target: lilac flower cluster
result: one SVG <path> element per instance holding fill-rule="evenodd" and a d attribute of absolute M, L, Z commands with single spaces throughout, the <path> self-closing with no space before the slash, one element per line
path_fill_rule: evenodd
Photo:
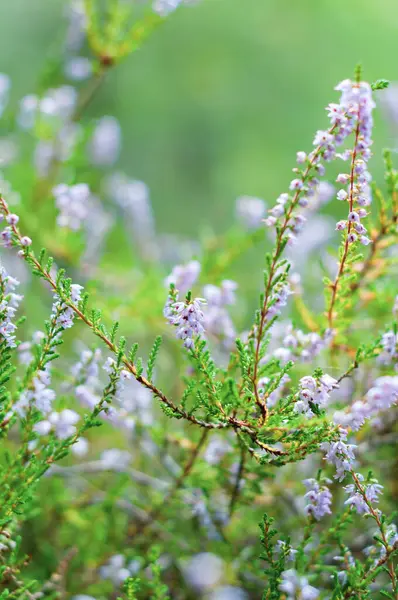
<path fill-rule="evenodd" d="M 295 236 L 303 226 L 306 218 L 302 215 L 293 215 L 294 206 L 308 207 L 309 197 L 314 196 L 319 182 L 316 175 L 323 176 L 325 171 L 322 160 L 328 162 L 337 157 L 346 160 L 351 156 L 353 157 L 353 168 L 352 175 L 340 174 L 337 179 L 338 183 L 349 184 L 349 193 L 343 189 L 338 192 L 337 199 L 350 201 L 350 213 L 347 221 L 340 221 L 335 228 L 343 230 L 348 226 L 348 243 L 356 241 L 359 235 L 360 242 L 366 246 L 372 241 L 365 236 L 366 230 L 359 220 L 367 214 L 366 209 L 354 208 L 354 202 L 361 208 L 370 204 L 369 189 L 370 176 L 366 167 L 370 154 L 372 124 L 372 111 L 374 104 L 369 84 L 365 82 L 356 83 L 346 79 L 334 88 L 341 92 L 340 104 L 329 104 L 326 108 L 331 125 L 328 131 L 319 130 L 316 134 L 313 143 L 315 149 L 308 155 L 304 152 L 297 152 L 297 162 L 300 167 L 293 170 L 299 176 L 292 180 L 289 187 L 291 193 L 284 193 L 280 195 L 275 206 L 269 211 L 270 215 L 265 221 L 268 226 L 274 226 L 281 217 L 285 217 L 284 227 L 289 243 L 294 241 Z M 356 137 L 354 150 L 338 154 L 336 150 L 356 128 Z M 355 233 L 350 231 L 355 224 Z"/>
<path fill-rule="evenodd" d="M 57 294 L 54 297 L 54 302 L 52 308 L 52 313 L 51 315 L 52 319 L 55 319 L 56 324 L 63 329 L 67 329 L 72 327 L 75 315 L 74 311 L 66 304 L 61 300 Z M 77 305 L 81 298 L 83 287 L 78 284 L 71 284 L 71 300 L 73 304 Z"/>
<path fill-rule="evenodd" d="M 66 227 L 74 231 L 78 231 L 88 216 L 88 205 L 90 197 L 90 190 L 87 184 L 82 183 L 70 186 L 64 184 L 60 184 L 53 188 L 53 194 L 56 200 L 56 205 L 59 211 L 57 219 L 57 224 L 61 227 Z"/>
<path fill-rule="evenodd" d="M 135 418 L 139 419 L 141 423 L 148 425 L 153 421 L 151 406 L 151 393 L 140 385 L 126 369 L 118 369 L 114 358 L 108 357 L 103 366 L 103 370 L 109 375 L 115 376 L 116 383 L 113 404 L 107 408 L 106 412 L 101 413 L 101 417 L 114 425 L 123 429 L 132 430 L 135 425 Z M 85 365 L 81 359 L 82 366 L 77 371 L 77 380 L 80 384 L 75 387 L 75 394 L 80 403 L 92 410 L 101 400 L 102 385 L 98 375 L 98 362 L 97 357 Z"/>
<path fill-rule="evenodd" d="M 295 569 L 290 569 L 282 572 L 282 581 L 279 586 L 279 590 L 287 595 L 285 600 L 296 600 L 298 597 L 302 600 L 317 600 L 320 594 L 319 590 L 309 584 L 307 578 L 298 574 Z"/>
<path fill-rule="evenodd" d="M 119 554 L 111 557 L 106 564 L 101 567 L 99 571 L 100 575 L 103 579 L 109 579 L 116 586 L 121 585 L 127 578 L 136 574 L 141 564 L 136 560 L 134 560 L 129 563 L 126 562 L 126 559 L 123 555 Z"/>
<path fill-rule="evenodd" d="M 33 428 L 36 433 L 41 436 L 48 435 L 51 431 L 59 439 L 63 440 L 75 434 L 77 430 L 75 426 L 80 419 L 80 415 L 74 411 L 69 409 L 65 409 L 59 412 L 54 411 L 49 414 L 47 418 L 36 423 Z"/>
<path fill-rule="evenodd" d="M 77 101 L 77 92 L 75 88 L 67 84 L 58 88 L 48 90 L 45 95 L 41 98 L 33 94 L 28 95 L 21 99 L 17 120 L 20 128 L 24 130 L 31 130 L 36 127 L 35 132 L 39 137 L 34 153 L 34 165 L 39 176 L 46 177 L 54 161 L 64 162 L 70 157 L 82 132 L 81 126 L 73 120 L 74 113 Z M 42 129 L 46 134 L 40 137 Z"/>
<path fill-rule="evenodd" d="M 367 166 L 371 154 L 370 147 L 372 143 L 371 136 L 373 123 L 372 110 L 375 106 L 370 85 L 364 82 L 355 83 L 346 79 L 335 88 L 342 92 L 341 102 L 338 106 L 331 105 L 330 116 L 332 121 L 340 117 L 343 111 L 350 115 L 348 128 L 352 131 L 355 126 L 356 133 L 355 144 L 352 154 L 351 174 L 340 173 L 337 178 L 337 183 L 349 186 L 345 189 L 340 189 L 337 194 L 337 198 L 342 201 L 348 201 L 350 206 L 347 220 L 339 221 L 336 226 L 337 230 L 347 230 L 347 243 L 353 243 L 357 241 L 366 246 L 371 243 L 371 239 L 366 236 L 367 230 L 361 222 L 362 218 L 367 216 L 366 208 L 371 202 L 369 183 L 371 179 Z"/>
<path fill-rule="evenodd" d="M 240 196 L 236 202 L 236 215 L 238 219 L 246 228 L 250 230 L 259 228 L 265 216 L 266 206 L 264 200 L 255 197 L 247 196 Z"/>
<path fill-rule="evenodd" d="M 353 431 L 357 431 L 362 427 L 366 420 L 374 417 L 380 413 L 386 411 L 393 405 L 398 402 L 398 376 L 384 376 L 375 380 L 373 387 L 369 389 L 364 399 L 356 401 L 351 405 L 347 411 L 337 411 L 334 416 L 334 421 L 344 427 L 350 427 Z"/>
<path fill-rule="evenodd" d="M 389 331 L 382 335 L 382 340 L 383 352 L 379 355 L 378 360 L 381 364 L 385 365 L 389 365 L 393 364 L 398 372 L 398 334 L 393 331 Z"/>
<path fill-rule="evenodd" d="M 155 259 L 158 255 L 158 249 L 156 244 L 155 225 L 148 186 L 142 181 L 130 179 L 122 173 L 117 172 L 112 174 L 106 179 L 105 184 L 106 191 L 109 196 L 123 211 L 125 215 L 127 223 L 131 228 L 134 240 L 137 244 L 144 257 L 148 259 Z"/>
<path fill-rule="evenodd" d="M 58 88 L 48 90 L 45 96 L 41 98 L 32 94 L 25 96 L 20 102 L 18 118 L 18 123 L 21 128 L 27 130 L 32 129 L 37 121 L 44 122 L 49 126 L 53 125 L 57 126 L 66 121 L 72 116 L 77 100 L 77 92 L 74 87 L 65 85 Z"/>
<path fill-rule="evenodd" d="M 41 343 L 45 336 L 44 332 L 36 331 L 32 337 L 32 341 L 21 342 L 18 346 L 18 359 L 20 364 L 28 365 L 32 361 L 34 357 L 32 351 L 32 347 L 37 345 Z"/>
<path fill-rule="evenodd" d="M 72 56 L 65 62 L 64 69 L 65 76 L 72 81 L 82 81 L 88 78 L 92 74 L 93 70 L 93 66 L 91 61 L 89 58 L 80 56 Z"/>
<path fill-rule="evenodd" d="M 335 478 L 341 481 L 345 478 L 346 472 L 351 470 L 353 468 L 355 461 L 354 449 L 356 448 L 356 445 L 348 444 L 345 441 L 348 433 L 344 430 L 340 430 L 340 439 L 334 442 L 323 442 L 319 447 L 326 452 L 325 459 L 328 463 L 334 465 L 336 468 Z"/>
<path fill-rule="evenodd" d="M 165 280 L 165 286 L 170 288 L 170 285 L 174 285 L 175 289 L 179 291 L 182 294 L 187 293 L 198 279 L 201 269 L 201 264 L 197 260 L 193 260 L 184 265 L 178 265 L 174 267 L 170 275 Z"/>
<path fill-rule="evenodd" d="M 117 118 L 110 116 L 104 116 L 98 120 L 94 129 L 88 148 L 89 156 L 92 164 L 98 167 L 105 167 L 112 166 L 117 160 L 119 156 L 121 148 L 121 128 Z"/>
<path fill-rule="evenodd" d="M 65 7 L 65 16 L 67 20 L 67 28 L 65 44 L 65 49 L 67 53 L 75 53 L 79 51 L 83 45 L 85 38 L 87 23 L 87 17 L 84 5 L 84 0 L 71 0 Z"/>
<path fill-rule="evenodd" d="M 332 390 L 339 387 L 336 380 L 332 377 L 330 375 L 324 374 L 318 380 L 311 376 L 306 376 L 300 379 L 299 388 L 299 400 L 296 401 L 295 406 L 295 411 L 303 414 L 307 417 L 310 418 L 315 415 L 310 405 L 314 405 L 323 408 L 327 405 Z"/>
<path fill-rule="evenodd" d="M 4 247 L 8 248 L 12 248 L 13 235 L 13 231 L 12 227 L 16 225 L 19 221 L 18 215 L 11 213 L 6 216 L 6 221 L 8 225 L 3 229 L 0 235 L 2 242 Z M 29 237 L 25 236 L 20 239 L 22 247 L 27 247 L 31 245 L 32 241 Z M 3 222 L 4 216 L 0 213 L 0 222 Z"/>
<path fill-rule="evenodd" d="M 15 336 L 16 326 L 13 322 L 14 317 L 18 307 L 23 298 L 21 295 L 14 293 L 14 291 L 20 282 L 16 279 L 10 276 L 2 266 L 0 266 L 0 343 L 4 342 L 10 349 L 16 347 L 16 338 Z"/>
<path fill-rule="evenodd" d="M 280 346 L 273 350 L 272 355 L 282 363 L 280 364 L 285 364 L 289 361 L 293 361 L 300 360 L 304 362 L 309 362 L 319 355 L 322 350 L 328 347 L 332 340 L 334 335 L 333 330 L 327 329 L 323 335 L 313 332 L 305 333 L 299 329 L 295 329 L 290 322 L 288 325 L 283 327 L 284 336 Z"/>
<path fill-rule="evenodd" d="M 56 397 L 55 391 L 49 387 L 51 384 L 51 374 L 48 366 L 43 369 L 38 371 L 35 377 L 33 378 L 29 389 L 23 390 L 18 401 L 15 405 L 15 410 L 20 417 L 24 417 L 26 414 L 30 406 L 34 406 L 38 410 L 45 415 L 48 415 L 52 410 L 52 404 Z"/>
<path fill-rule="evenodd" d="M 303 481 L 308 490 L 304 497 L 306 498 L 309 503 L 305 506 L 306 513 L 313 516 L 316 520 L 320 520 L 324 516 L 331 513 L 332 495 L 328 487 L 315 479 L 311 478 Z M 326 479 L 323 483 L 332 483 L 332 480 Z"/>
<path fill-rule="evenodd" d="M 265 320 L 269 323 L 273 318 L 281 313 L 281 309 L 286 306 L 289 295 L 293 293 L 291 290 L 288 282 L 282 282 L 274 286 L 268 305 Z"/>
<path fill-rule="evenodd" d="M 223 345 L 228 349 L 232 348 L 236 335 L 234 326 L 226 306 L 235 304 L 235 291 L 237 287 L 236 281 L 224 280 L 219 287 L 212 285 L 206 285 L 203 289 L 203 295 L 207 302 L 207 306 L 204 312 L 204 326 L 207 333 L 214 336 L 218 339 L 222 341 Z"/>
<path fill-rule="evenodd" d="M 205 319 L 204 314 L 201 307 L 206 304 L 206 300 L 202 298 L 196 298 L 192 300 L 183 302 L 168 302 L 165 307 L 164 314 L 170 324 L 177 327 L 176 338 L 184 340 L 184 346 L 188 349 L 194 348 L 195 338 L 203 335 L 205 331 L 204 327 Z"/>
<path fill-rule="evenodd" d="M 378 503 L 378 496 L 382 494 L 383 486 L 379 484 L 376 479 L 368 483 L 364 483 L 364 477 L 360 474 L 356 474 L 356 478 L 358 479 L 365 494 L 366 500 L 360 492 L 356 483 L 350 484 L 344 487 L 345 492 L 351 496 L 345 501 L 345 504 L 354 507 L 359 514 L 366 514 L 370 512 L 369 504 L 372 505 Z"/>
<path fill-rule="evenodd" d="M 91 75 L 93 70 L 91 61 L 87 58 L 79 55 L 86 37 L 87 19 L 84 3 L 80 0 L 73 0 L 68 2 L 65 11 L 65 16 L 67 20 L 67 27 L 65 45 L 65 55 L 64 72 L 67 78 L 73 81 L 82 81 L 86 79 Z"/>
<path fill-rule="evenodd" d="M 93 385 L 97 382 L 99 374 L 99 363 L 103 354 L 99 348 L 93 351 L 85 349 L 81 352 L 79 361 L 72 366 L 71 371 L 72 374 L 76 383 L 88 385 Z"/>

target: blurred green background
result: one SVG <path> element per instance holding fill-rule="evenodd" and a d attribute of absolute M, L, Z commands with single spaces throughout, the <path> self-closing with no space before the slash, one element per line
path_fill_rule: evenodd
<path fill-rule="evenodd" d="M 113 114 L 120 119 L 123 129 L 123 150 L 120 166 L 131 176 L 144 180 L 149 185 L 159 232 L 182 232 L 192 236 L 209 221 L 216 230 L 223 229 L 233 218 L 235 198 L 241 194 L 258 195 L 271 203 L 287 186 L 297 150 L 310 150 L 314 131 L 328 124 L 323 106 L 339 97 L 332 90 L 337 82 L 352 75 L 354 67 L 360 61 L 368 81 L 379 78 L 398 79 L 398 6 L 395 0 L 203 0 L 196 5 L 183 7 L 152 35 L 140 50 L 111 72 L 90 108 L 90 116 Z M 34 90 L 44 62 L 62 42 L 65 25 L 63 15 L 67 0 L 0 0 L 0 70 L 12 76 L 14 100 Z M 383 121 L 378 114 L 373 172 L 378 176 L 381 172 L 380 149 L 393 142 Z"/>

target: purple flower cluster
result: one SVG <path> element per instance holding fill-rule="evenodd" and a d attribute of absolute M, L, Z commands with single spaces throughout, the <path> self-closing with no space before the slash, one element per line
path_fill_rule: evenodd
<path fill-rule="evenodd" d="M 18 280 L 8 275 L 4 267 L 0 266 L 0 342 L 4 342 L 10 348 L 16 347 L 15 334 L 16 326 L 12 321 L 14 318 L 18 307 L 23 298 L 23 296 L 14 293 L 14 291 L 19 284 Z"/>
<path fill-rule="evenodd" d="M 91 75 L 93 70 L 93 66 L 91 61 L 89 58 L 81 56 L 72 56 L 67 59 L 64 66 L 64 72 L 66 77 L 72 81 L 83 81 Z"/>
<path fill-rule="evenodd" d="M 80 419 L 79 414 L 72 410 L 68 409 L 65 409 L 59 412 L 54 411 L 49 414 L 47 418 L 36 423 L 33 428 L 36 433 L 41 436 L 48 435 L 51 431 L 59 439 L 63 440 L 75 434 L 77 430 L 75 426 Z"/>
<path fill-rule="evenodd" d="M 50 89 L 46 92 L 46 95 L 41 98 L 32 94 L 25 96 L 20 103 L 20 108 L 18 116 L 18 123 L 21 128 L 27 130 L 32 129 L 39 118 L 40 122 L 44 122 L 49 126 L 58 126 L 69 119 L 72 115 L 76 105 L 77 97 L 77 92 L 75 88 L 69 85 L 65 85 L 58 88 Z"/>
<path fill-rule="evenodd" d="M 237 287 L 236 281 L 224 280 L 219 287 L 212 285 L 206 285 L 203 289 L 203 295 L 207 302 L 207 306 L 204 312 L 204 326 L 207 333 L 214 336 L 218 339 L 222 341 L 223 345 L 228 349 L 232 347 L 236 335 L 233 323 L 226 307 L 235 303 L 235 291 Z"/>
<path fill-rule="evenodd" d="M 359 400 L 354 402 L 347 411 L 340 411 L 335 413 L 334 417 L 334 421 L 344 427 L 349 427 L 354 431 L 359 430 L 367 419 L 371 419 L 380 413 L 387 410 L 393 405 L 398 402 L 398 376 L 386 376 L 376 379 L 372 388 L 370 388 L 363 400 Z"/>
<path fill-rule="evenodd" d="M 334 333 L 332 329 L 327 329 L 322 336 L 315 332 L 304 333 L 302 330 L 294 328 L 290 322 L 284 329 L 285 334 L 280 347 L 276 348 L 272 354 L 276 358 L 284 365 L 289 361 L 293 361 L 300 360 L 304 362 L 310 362 L 324 349 L 329 345 L 333 338 Z"/>
<path fill-rule="evenodd" d="M 197 298 L 191 301 L 167 303 L 164 310 L 164 315 L 170 324 L 178 328 L 176 334 L 176 338 L 184 340 L 184 346 L 188 349 L 194 348 L 194 339 L 203 335 L 205 331 L 204 326 L 205 318 L 201 307 L 206 304 L 206 300 L 202 298 Z"/>
<path fill-rule="evenodd" d="M 269 301 L 265 319 L 269 323 L 274 317 L 280 315 L 282 308 L 287 305 L 287 301 L 289 296 L 293 293 L 291 290 L 288 282 L 282 282 L 284 283 L 279 283 L 273 288 L 271 296 Z"/>
<path fill-rule="evenodd" d="M 356 474 L 356 478 L 358 479 L 365 494 L 366 500 L 360 492 L 356 483 L 350 484 L 344 487 L 345 492 L 350 495 L 344 504 L 354 507 L 359 514 L 365 514 L 370 512 L 368 504 L 375 504 L 379 502 L 378 496 L 382 494 L 383 486 L 378 484 L 377 480 L 373 480 L 369 483 L 363 483 L 365 478 L 360 474 Z"/>
<path fill-rule="evenodd" d="M 255 197 L 247 196 L 240 196 L 236 202 L 236 215 L 239 221 L 249 230 L 259 228 L 265 216 L 266 206 L 264 200 Z"/>
<path fill-rule="evenodd" d="M 99 571 L 102 578 L 111 580 L 114 585 L 119 586 L 129 577 L 136 574 L 140 565 L 135 559 L 128 564 L 126 562 L 126 558 L 121 554 L 111 556 L 106 564 L 101 567 Z"/>
<path fill-rule="evenodd" d="M 74 231 L 78 231 L 88 216 L 88 212 L 90 195 L 90 190 L 87 184 L 81 183 L 71 186 L 64 184 L 60 184 L 53 188 L 53 194 L 56 200 L 56 205 L 59 211 L 57 219 L 57 224 L 61 227 L 66 227 Z"/>
<path fill-rule="evenodd" d="M 63 329 L 67 329 L 72 327 L 75 315 L 74 311 L 67 304 L 63 303 L 57 294 L 54 297 L 54 302 L 53 304 L 51 317 L 55 320 L 56 324 Z M 77 284 L 71 284 L 71 301 L 76 305 L 80 300 L 83 287 Z"/>
<path fill-rule="evenodd" d="M 298 597 L 302 600 L 317 600 L 320 594 L 319 590 L 309 584 L 307 578 L 298 574 L 296 570 L 292 569 L 282 572 L 282 581 L 279 586 L 279 590 L 287 595 L 285 600 L 296 600 Z"/>
<path fill-rule="evenodd" d="M 379 355 L 378 360 L 381 364 L 386 365 L 394 364 L 396 370 L 398 370 L 398 334 L 393 331 L 389 331 L 382 335 L 382 340 L 383 352 Z"/>
<path fill-rule="evenodd" d="M 310 405 L 315 405 L 323 409 L 328 403 L 330 395 L 333 389 L 337 389 L 339 386 L 334 378 L 324 373 L 318 380 L 311 376 L 306 376 L 300 379 L 299 388 L 299 398 L 295 404 L 295 411 L 302 414 L 310 418 L 314 416 L 314 413 Z"/>
<path fill-rule="evenodd" d="M 96 166 L 100 167 L 113 165 L 117 160 L 119 156 L 121 148 L 121 128 L 117 119 L 112 116 L 105 116 L 99 119 L 95 127 L 88 147 L 88 151 L 91 162 Z"/>
<path fill-rule="evenodd" d="M 107 407 L 106 412 L 101 413 L 101 417 L 116 427 L 130 431 L 134 428 L 136 418 L 145 425 L 151 424 L 153 420 L 151 405 L 151 392 L 140 385 L 126 369 L 118 369 L 114 358 L 108 357 L 103 366 L 103 370 L 110 375 L 115 375 L 116 385 L 112 406 Z M 81 366 L 77 368 L 76 380 L 81 382 L 75 387 L 75 394 L 80 403 L 91 410 L 100 402 L 103 386 L 98 375 L 98 362 L 100 355 L 89 357 L 89 352 L 86 351 L 80 362 Z"/>
<path fill-rule="evenodd" d="M 324 176 L 325 170 L 322 161 L 328 162 L 337 157 L 346 160 L 353 156 L 353 168 L 352 175 L 340 174 L 337 179 L 338 183 L 349 184 L 349 193 L 343 189 L 337 193 L 338 199 L 350 201 L 350 212 L 348 221 L 340 221 L 336 228 L 342 230 L 348 226 L 348 242 L 355 242 L 358 238 L 362 244 L 367 245 L 372 241 L 365 236 L 366 230 L 359 220 L 368 213 L 364 209 L 354 208 L 354 203 L 360 207 L 367 206 L 370 202 L 369 186 L 370 176 L 366 166 L 370 156 L 371 134 L 373 122 L 372 117 L 373 101 L 370 85 L 365 82 L 356 83 L 345 79 L 335 89 L 341 92 L 340 104 L 329 104 L 326 108 L 330 122 L 329 130 L 318 130 L 313 141 L 315 148 L 309 155 L 301 151 L 297 153 L 297 167 L 293 170 L 297 176 L 291 182 L 289 187 L 290 193 L 284 193 L 280 195 L 274 207 L 269 211 L 270 215 L 265 221 L 268 226 L 273 227 L 281 217 L 285 217 L 284 228 L 289 245 L 293 242 L 297 233 L 301 230 L 306 219 L 302 214 L 294 215 L 293 210 L 296 206 L 307 207 L 311 197 L 315 195 L 320 183 L 317 176 Z M 338 154 L 336 150 L 354 131 L 356 138 L 354 150 Z"/>
<path fill-rule="evenodd" d="M 201 269 L 201 264 L 197 260 L 193 260 L 184 265 L 178 265 L 174 267 L 170 275 L 165 279 L 165 284 L 168 288 L 172 283 L 176 289 L 182 294 L 187 293 L 198 279 Z"/>
<path fill-rule="evenodd" d="M 105 186 L 108 194 L 117 205 L 123 210 L 127 224 L 131 228 L 134 241 L 135 241 L 144 257 L 152 259 L 158 257 L 158 250 L 155 238 L 155 224 L 148 186 L 142 181 L 130 179 L 122 173 L 117 172 L 112 174 L 107 178 Z"/>
<path fill-rule="evenodd" d="M 314 478 L 304 480 L 304 484 L 308 490 L 304 497 L 306 498 L 309 503 L 305 506 L 306 513 L 313 516 L 317 521 L 327 514 L 331 514 L 332 495 L 329 489 L 326 485 L 323 485 Z M 328 478 L 324 483 L 333 483 Z"/>
<path fill-rule="evenodd" d="M 372 179 L 366 166 L 371 156 L 370 147 L 372 143 L 371 136 L 373 124 L 372 111 L 375 106 L 370 85 L 365 82 L 356 83 L 346 79 L 335 88 L 342 92 L 339 108 L 331 104 L 330 116 L 332 120 L 336 118 L 335 115 L 344 111 L 349 117 L 347 126 L 351 133 L 355 128 L 355 146 L 352 152 L 351 174 L 340 173 L 337 178 L 337 182 L 346 186 L 338 191 L 337 198 L 342 201 L 349 201 L 350 207 L 347 220 L 339 221 L 336 226 L 337 230 L 347 230 L 347 240 L 349 244 L 358 241 L 365 246 L 371 243 L 371 239 L 366 236 L 367 230 L 361 222 L 362 218 L 367 216 L 366 208 L 371 202 L 369 183 Z"/>
<path fill-rule="evenodd" d="M 18 215 L 10 213 L 6 217 L 6 221 L 8 225 L 3 229 L 0 235 L 2 242 L 3 246 L 7 248 L 11 248 L 13 239 L 13 226 L 17 225 L 19 221 Z M 24 237 L 26 238 L 22 238 L 21 242 L 23 246 L 30 246 L 31 242 L 30 238 Z M 0 213 L 0 222 L 4 221 L 4 215 Z"/>
<path fill-rule="evenodd" d="M 37 345 L 41 343 L 45 336 L 44 332 L 36 331 L 32 337 L 32 341 L 28 341 L 20 343 L 18 347 L 18 359 L 20 364 L 28 365 L 32 361 L 34 357 L 32 351 L 32 347 Z"/>
<path fill-rule="evenodd" d="M 319 446 L 322 450 L 326 451 L 325 460 L 336 467 L 336 471 L 335 478 L 341 481 L 344 479 L 346 472 L 352 470 L 355 460 L 354 449 L 357 445 L 346 444 L 345 440 L 348 433 L 344 430 L 341 430 L 339 440 L 334 442 L 324 442 Z"/>
<path fill-rule="evenodd" d="M 81 352 L 79 361 L 72 366 L 71 371 L 75 381 L 80 384 L 91 385 L 97 383 L 99 372 L 99 363 L 103 354 L 99 348 L 93 351 L 85 349 Z"/>
<path fill-rule="evenodd" d="M 23 390 L 18 401 L 15 405 L 15 410 L 19 416 L 24 417 L 29 407 L 32 405 L 38 410 L 45 415 L 48 415 L 52 410 L 52 404 L 56 397 L 55 391 L 50 388 L 51 382 L 51 376 L 48 366 L 42 370 L 39 370 L 33 379 L 30 388 Z"/>

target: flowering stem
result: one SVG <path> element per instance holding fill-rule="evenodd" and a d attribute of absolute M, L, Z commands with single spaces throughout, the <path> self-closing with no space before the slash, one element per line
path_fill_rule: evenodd
<path fill-rule="evenodd" d="M 328 311 L 328 324 L 330 329 L 333 329 L 334 315 L 334 308 L 337 296 L 337 293 L 340 281 L 344 273 L 345 266 L 349 251 L 349 235 L 353 226 L 353 224 L 349 220 L 343 254 L 341 258 L 339 268 L 334 283 L 331 285 L 332 293 Z M 359 120 L 356 126 L 354 148 L 352 154 L 350 173 L 349 204 L 349 212 L 353 212 L 354 200 L 355 163 L 357 152 L 357 148 L 360 131 L 360 124 Z"/>
<path fill-rule="evenodd" d="M 264 299 L 260 315 L 260 320 L 256 335 L 254 365 L 252 379 L 256 403 L 260 408 L 262 413 L 263 423 L 267 419 L 268 411 L 266 404 L 260 398 L 258 390 L 258 372 L 262 341 L 265 330 L 268 308 L 268 304 L 273 286 L 273 281 L 278 268 L 278 262 L 285 246 L 284 241 L 284 236 L 289 225 L 292 214 L 298 203 L 302 189 L 297 189 L 294 195 L 288 210 L 285 214 L 284 220 L 277 235 L 276 246 L 274 251 L 265 289 Z M 318 158 L 322 150 L 322 145 L 318 145 L 312 155 L 302 176 L 302 182 L 306 180 Z M 327 133 L 332 134 L 336 127 L 334 124 Z M 250 337 L 253 337 L 253 330 Z"/>
<path fill-rule="evenodd" d="M 394 565 L 391 560 L 391 555 L 394 550 L 389 544 L 385 534 L 384 526 L 379 516 L 379 512 L 374 509 L 371 503 L 368 499 L 364 488 L 358 478 L 354 471 L 350 471 L 352 477 L 355 485 L 358 491 L 361 495 L 368 508 L 370 513 L 376 522 L 380 532 L 383 545 L 385 547 L 386 557 L 386 561 L 388 564 L 388 573 L 391 580 L 392 588 L 395 599 L 398 600 L 398 591 L 397 580 L 395 572 Z"/>

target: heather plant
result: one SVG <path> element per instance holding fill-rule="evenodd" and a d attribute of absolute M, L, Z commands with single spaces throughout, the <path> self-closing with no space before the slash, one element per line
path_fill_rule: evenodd
<path fill-rule="evenodd" d="M 365 82 L 358 66 L 353 77 L 338 84 L 322 126 L 314 135 L 312 149 L 298 152 L 292 179 L 269 210 L 262 199 L 244 195 L 237 199 L 234 227 L 219 235 L 209 233 L 197 242 L 158 235 L 147 185 L 116 169 L 123 132 L 116 118 L 108 115 L 92 123 L 86 111 L 110 69 L 135 50 L 178 8 L 179 0 L 157 0 L 150 6 L 141 3 L 134 12 L 124 2 L 74 1 L 68 6 L 66 40 L 53 72 L 46 72 L 35 93 L 24 96 L 16 110 L 7 104 L 10 82 L 6 75 L 0 75 L 0 107 L 4 129 L 14 143 L 29 141 L 29 153 L 9 163 L 0 185 L 1 256 L 0 279 L 0 598 L 151 599 L 183 598 L 293 600 L 398 599 L 396 506 L 396 406 L 398 398 L 398 176 L 391 151 L 384 151 L 385 181 L 378 184 L 371 178 L 373 111 L 388 81 Z M 249 272 L 260 295 L 256 301 L 241 271 L 244 254 L 264 257 L 264 273 Z M 334 232 L 324 234 L 321 211 L 328 202 L 338 216 Z"/>

